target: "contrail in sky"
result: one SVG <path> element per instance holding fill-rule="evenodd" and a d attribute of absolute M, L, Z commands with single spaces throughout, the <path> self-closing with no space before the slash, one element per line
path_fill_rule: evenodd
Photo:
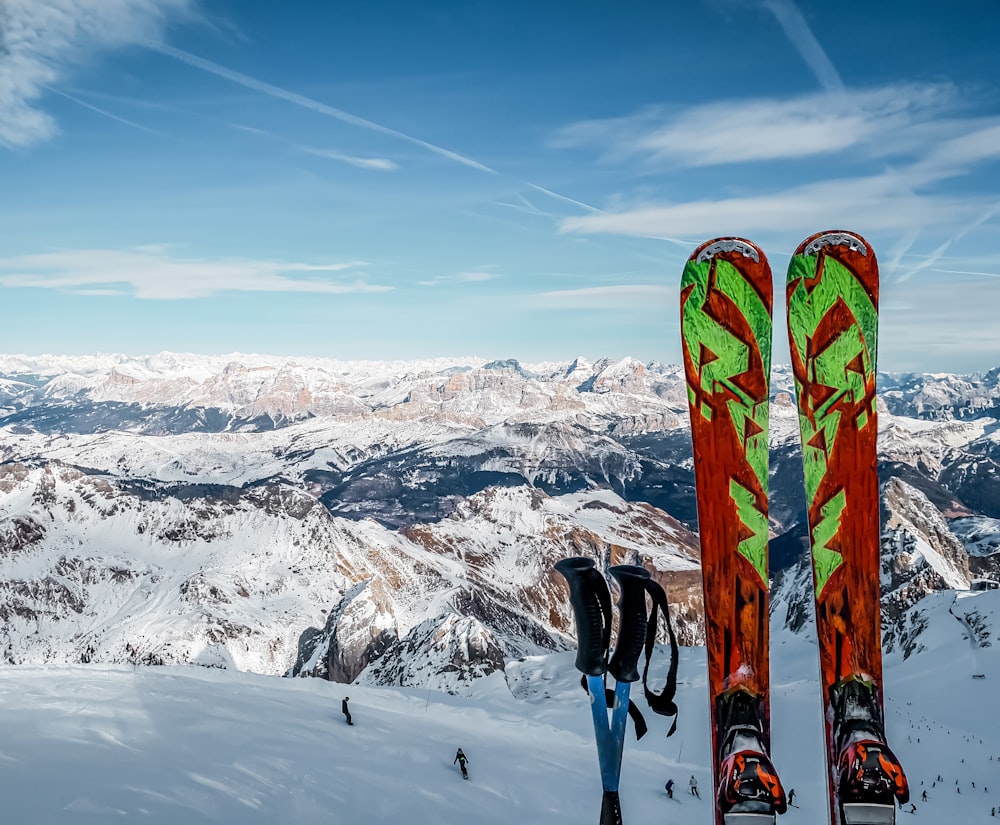
<path fill-rule="evenodd" d="M 333 107 L 305 96 L 227 68 L 185 51 L 162 43 L 146 42 L 147 47 L 186 64 L 251 89 L 350 124 L 403 140 L 469 167 L 492 174 L 497 174 L 496 170 L 463 155 Z"/>
<path fill-rule="evenodd" d="M 127 119 L 100 108 L 84 101 L 73 95 L 50 86 L 45 85 L 41 87 L 51 93 L 58 95 L 71 101 L 82 107 L 113 120 L 136 129 L 160 136 L 167 136 L 164 133 Z"/>
<path fill-rule="evenodd" d="M 843 92 L 846 88 L 835 67 L 813 33 L 803 15 L 791 0 L 762 0 L 763 6 L 774 15 L 790 42 L 810 68 L 824 89 L 829 92 Z"/>
<path fill-rule="evenodd" d="M 969 224 L 962 228 L 955 234 L 940 245 L 932 252 L 928 258 L 899 277 L 898 282 L 906 281 L 919 272 L 934 266 L 944 255 L 951 246 L 972 231 L 988 221 L 1000 211 L 1000 203 L 996 203 L 985 211 L 977 218 Z"/>
<path fill-rule="evenodd" d="M 146 42 L 147 47 L 173 59 L 248 88 L 353 125 L 403 140 L 471 168 L 495 175 L 502 174 L 497 170 L 466 156 L 328 105 L 295 92 L 249 76 L 169 45 L 153 42 Z M 521 183 L 548 196 L 595 213 L 603 211 L 583 202 L 526 181 Z"/>

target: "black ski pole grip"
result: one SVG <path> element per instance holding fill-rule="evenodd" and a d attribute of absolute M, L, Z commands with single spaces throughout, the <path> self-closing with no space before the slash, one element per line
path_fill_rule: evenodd
<path fill-rule="evenodd" d="M 651 576 L 645 568 L 634 565 L 618 565 L 610 568 L 609 572 L 620 584 L 619 615 L 619 629 L 615 649 L 610 660 L 608 669 L 617 682 L 635 682 L 640 680 L 638 664 L 645 645 L 648 621 L 646 598 L 646 588 Z"/>
<path fill-rule="evenodd" d="M 603 675 L 607 669 L 606 653 L 610 643 L 611 623 L 611 598 L 605 578 L 598 572 L 592 559 L 585 557 L 569 557 L 554 564 L 555 569 L 565 577 L 570 589 L 570 602 L 574 612 L 577 633 L 578 647 L 575 665 L 578 670 L 587 675 Z"/>

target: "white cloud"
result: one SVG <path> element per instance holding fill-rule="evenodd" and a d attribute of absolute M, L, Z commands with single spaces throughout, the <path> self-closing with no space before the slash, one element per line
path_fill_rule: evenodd
<path fill-rule="evenodd" d="M 904 174 L 887 173 L 879 176 L 818 182 L 773 192 L 711 200 L 648 204 L 615 213 L 567 218 L 561 224 L 561 232 L 608 233 L 641 236 L 684 235 L 697 237 L 770 231 L 782 233 L 815 231 L 816 226 L 865 226 L 868 230 L 903 230 L 936 222 L 940 224 L 963 220 L 981 207 L 965 198 L 921 195 L 911 191 Z"/>
<path fill-rule="evenodd" d="M 677 287 L 655 284 L 626 284 L 565 290 L 547 291 L 531 296 L 531 303 L 539 308 L 550 309 L 604 309 L 642 307 L 652 304 L 668 305 L 675 300 L 678 293 Z"/>
<path fill-rule="evenodd" d="M 910 167 L 911 179 L 918 183 L 931 182 L 965 173 L 969 167 L 975 164 L 1000 158 L 1000 122 L 995 118 L 991 120 L 976 120 L 965 123 L 952 123 L 955 133 L 937 141 L 921 159 Z"/>
<path fill-rule="evenodd" d="M 333 160 L 340 161 L 359 168 L 387 171 L 398 169 L 398 164 L 389 159 L 353 156 L 330 149 L 322 149 L 298 145 L 296 148 L 306 153 Z"/>
<path fill-rule="evenodd" d="M 157 41 L 165 20 L 191 12 L 192 0 L 4 0 L 0 5 L 0 146 L 10 148 L 27 146 L 49 138 L 58 130 L 52 117 L 39 109 L 37 103 L 47 87 L 57 83 L 73 66 L 91 59 L 94 54 L 133 43 Z"/>
<path fill-rule="evenodd" d="M 758 192 L 694 201 L 658 202 L 642 201 L 601 214 L 570 217 L 560 223 L 562 232 L 609 233 L 654 237 L 673 235 L 701 237 L 764 231 L 793 232 L 837 225 L 865 226 L 867 231 L 889 230 L 901 234 L 888 269 L 894 272 L 903 256 L 928 227 L 952 236 L 921 269 L 934 265 L 953 243 L 997 214 L 997 204 L 985 197 L 949 191 L 941 182 L 972 173 L 977 166 L 1000 158 L 1000 123 L 997 118 L 940 118 L 941 110 L 957 104 L 949 87 L 906 87 L 906 93 L 897 95 L 891 87 L 856 95 L 814 96 L 792 100 L 733 104 L 732 110 L 740 129 L 711 131 L 709 124 L 720 119 L 726 107 L 714 103 L 677 115 L 670 125 L 657 131 L 643 130 L 631 138 L 630 151 L 652 153 L 672 152 L 674 158 L 686 157 L 693 163 L 756 161 L 834 150 L 836 146 L 853 148 L 838 179 L 816 180 L 785 188 L 776 185 Z M 845 171 L 858 169 L 859 151 L 873 157 L 890 158 L 895 162 L 877 174 L 847 176 Z M 812 177 L 830 173 L 830 165 L 816 165 Z M 857 104 L 852 115 L 847 100 Z"/>
<path fill-rule="evenodd" d="M 873 155 L 907 151 L 913 138 L 905 130 L 939 116 L 954 100 L 954 89 L 945 85 L 900 85 L 855 92 L 823 92 L 782 99 L 770 98 L 719 101 L 682 109 L 663 106 L 647 108 L 635 114 L 619 118 L 580 122 L 564 128 L 553 141 L 557 147 L 595 147 L 606 161 L 616 162 L 631 158 L 690 166 L 702 166 L 827 155 L 862 146 Z"/>
<path fill-rule="evenodd" d="M 480 271 L 465 271 L 453 275 L 441 276 L 437 276 L 428 280 L 417 282 L 421 286 L 426 286 L 431 287 L 450 284 L 465 283 L 475 283 L 493 280 L 499 276 L 492 273 Z"/>
<path fill-rule="evenodd" d="M 126 294 L 129 288 L 136 298 L 153 299 L 202 298 L 229 291 L 308 292 L 334 294 L 387 291 L 392 287 L 369 284 L 358 274 L 347 280 L 337 277 L 292 277 L 290 273 L 325 273 L 330 276 L 363 266 L 361 262 L 313 264 L 233 258 L 213 260 L 171 257 L 162 247 L 149 246 L 128 250 L 110 250 L 90 249 L 0 258 L 0 286 L 54 289 L 89 295 Z"/>

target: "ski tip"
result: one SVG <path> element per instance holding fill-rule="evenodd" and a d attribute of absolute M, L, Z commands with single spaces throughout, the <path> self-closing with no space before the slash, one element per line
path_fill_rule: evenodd
<path fill-rule="evenodd" d="M 767 262 L 766 257 L 761 249 L 755 244 L 745 239 L 736 237 L 720 237 L 705 242 L 695 249 L 688 260 L 699 264 L 708 262 L 717 257 L 723 256 L 729 258 L 738 255 L 750 260 L 758 264 Z"/>
<path fill-rule="evenodd" d="M 682 312 L 686 302 L 685 295 L 699 284 L 698 292 L 714 290 L 712 274 L 719 262 L 724 262 L 737 271 L 746 282 L 759 296 L 769 314 L 771 309 L 773 289 L 771 267 L 765 254 L 759 246 L 743 238 L 731 237 L 721 237 L 703 243 L 691 253 L 684 268 L 682 279 Z"/>
<path fill-rule="evenodd" d="M 815 233 L 803 241 L 795 251 L 794 255 L 816 255 L 825 250 L 830 251 L 834 249 L 857 253 L 865 257 L 872 257 L 874 253 L 869 243 L 860 234 L 850 231 L 837 229 Z"/>

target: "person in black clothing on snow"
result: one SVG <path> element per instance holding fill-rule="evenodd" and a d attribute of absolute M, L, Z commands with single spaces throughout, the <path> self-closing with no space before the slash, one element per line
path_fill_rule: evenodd
<path fill-rule="evenodd" d="M 458 748 L 453 764 L 458 763 L 462 772 L 463 778 L 468 779 L 468 774 L 466 766 L 468 761 L 466 756 L 461 748 Z"/>
<path fill-rule="evenodd" d="M 342 713 L 344 714 L 346 721 L 348 725 L 353 725 L 351 714 L 348 707 L 349 697 L 345 696 L 342 702 Z"/>

